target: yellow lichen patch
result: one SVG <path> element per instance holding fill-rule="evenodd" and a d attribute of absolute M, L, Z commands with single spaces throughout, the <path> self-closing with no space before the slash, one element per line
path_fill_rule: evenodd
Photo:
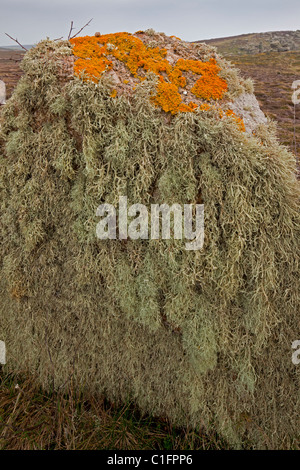
<path fill-rule="evenodd" d="M 152 101 L 166 112 L 174 114 L 181 112 L 193 112 L 199 106 L 195 103 L 191 102 L 187 104 L 180 93 L 180 89 L 187 88 L 189 92 L 198 98 L 205 100 L 221 100 L 227 89 L 227 82 L 219 76 L 220 68 L 213 57 L 205 62 L 198 60 L 190 60 L 179 58 L 175 64 L 171 64 L 167 59 L 167 49 L 147 46 L 142 40 L 128 33 L 114 33 L 98 37 L 92 36 L 78 37 L 71 39 L 74 54 L 77 58 L 74 66 L 75 74 L 80 75 L 85 72 L 84 78 L 97 82 L 103 73 L 112 69 L 116 60 L 122 62 L 133 77 L 143 81 L 147 72 L 152 72 L 158 76 L 157 94 L 152 97 Z M 195 82 L 194 75 L 200 75 Z M 184 72 L 189 78 L 189 85 Z M 123 83 L 130 82 L 124 79 Z"/>
<path fill-rule="evenodd" d="M 116 97 L 117 95 L 117 90 L 115 89 L 113 89 L 110 95 L 112 98 Z"/>

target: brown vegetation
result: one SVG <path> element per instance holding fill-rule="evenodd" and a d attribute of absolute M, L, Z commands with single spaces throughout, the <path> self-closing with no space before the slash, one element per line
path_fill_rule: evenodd
<path fill-rule="evenodd" d="M 4 49 L 0 49 L 0 80 L 4 81 L 6 85 L 7 91 L 7 98 L 10 97 L 22 74 L 23 73 L 20 67 L 20 62 L 24 55 L 24 51 Z"/>

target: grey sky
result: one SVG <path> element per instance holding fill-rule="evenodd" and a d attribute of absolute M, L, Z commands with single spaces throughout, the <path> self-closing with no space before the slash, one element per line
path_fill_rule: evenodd
<path fill-rule="evenodd" d="M 293 30 L 300 29 L 300 0 L 166 0 L 0 0 L 0 45 L 14 45 L 3 33 L 7 32 L 24 44 L 34 43 L 46 37 L 55 38 L 67 35 L 71 19 L 77 28 L 81 27 L 92 17 L 92 25 L 85 30 L 85 34 L 92 34 L 96 31 L 103 33 L 122 31 L 134 32 L 139 29 L 152 28 L 170 35 L 174 34 L 187 41 L 235 35 L 251 32 L 260 32 L 280 30 Z"/>

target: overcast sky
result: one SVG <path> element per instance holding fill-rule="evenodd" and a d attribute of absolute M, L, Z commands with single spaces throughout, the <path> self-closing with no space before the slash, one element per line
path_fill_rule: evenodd
<path fill-rule="evenodd" d="M 67 36 L 71 20 L 73 20 L 75 27 L 80 28 L 92 17 L 91 26 L 85 29 L 84 34 L 92 34 L 99 30 L 101 34 L 121 31 L 134 32 L 140 29 L 152 28 L 158 31 L 162 31 L 169 35 L 176 35 L 183 39 L 188 41 L 235 35 L 252 32 L 260 32 L 280 30 L 293 30 L 300 29 L 300 0 L 294 0 L 119 0 L 0 0 L 0 45 L 14 45 L 3 33 L 8 33 L 24 44 L 33 44 L 46 37 L 55 38 L 62 36 Z"/>

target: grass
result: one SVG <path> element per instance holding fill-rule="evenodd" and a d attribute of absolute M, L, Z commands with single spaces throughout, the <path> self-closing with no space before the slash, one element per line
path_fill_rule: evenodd
<path fill-rule="evenodd" d="M 172 427 L 167 419 L 155 419 L 148 416 L 143 416 L 130 402 L 123 406 L 118 406 L 100 397 L 87 397 L 77 393 L 70 387 L 68 393 L 64 392 L 45 393 L 42 389 L 34 385 L 30 379 L 13 376 L 2 371 L 0 375 L 0 450 L 176 450 L 191 450 L 228 449 L 229 445 L 216 435 L 207 435 L 187 429 L 179 429 Z"/>

